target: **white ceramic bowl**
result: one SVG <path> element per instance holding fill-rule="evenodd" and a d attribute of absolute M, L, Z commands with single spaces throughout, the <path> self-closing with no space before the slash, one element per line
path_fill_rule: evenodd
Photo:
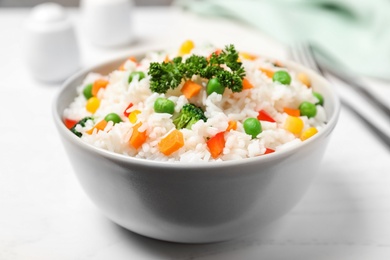
<path fill-rule="evenodd" d="M 336 125 L 340 107 L 340 103 L 333 88 L 325 79 L 311 71 L 291 62 L 282 62 L 292 69 L 306 72 L 310 77 L 315 90 L 323 94 L 325 101 L 324 107 L 328 116 L 328 123 L 323 130 L 297 147 L 254 158 L 234 161 L 216 162 L 204 164 L 178 164 L 133 158 L 100 149 L 85 143 L 67 129 L 62 121 L 62 115 L 64 110 L 76 96 L 76 87 L 80 85 L 86 74 L 92 71 L 106 74 L 117 68 L 126 58 L 122 58 L 78 73 L 65 83 L 55 99 L 53 107 L 55 123 L 75 173 L 88 196 L 107 217 L 118 224 L 134 232 L 150 237 L 163 240 L 188 243 L 199 243 L 229 240 L 253 231 L 279 218 L 292 209 L 305 193 L 319 168 L 331 133 Z"/>

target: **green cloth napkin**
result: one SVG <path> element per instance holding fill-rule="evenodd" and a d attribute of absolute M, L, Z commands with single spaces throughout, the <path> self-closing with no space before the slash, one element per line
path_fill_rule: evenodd
<path fill-rule="evenodd" d="M 179 0 L 174 3 L 197 13 L 212 16 L 219 16 L 246 22 L 287 45 L 300 41 L 308 41 L 312 44 L 322 60 L 333 66 L 342 69 L 346 68 L 353 72 L 367 76 L 390 80 L 390 0 L 267 0 Z"/>

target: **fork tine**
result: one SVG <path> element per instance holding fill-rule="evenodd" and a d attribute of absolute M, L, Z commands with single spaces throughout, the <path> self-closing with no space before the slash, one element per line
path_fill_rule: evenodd
<path fill-rule="evenodd" d="M 310 45 L 305 43 L 298 43 L 300 42 L 293 44 L 290 48 L 290 54 L 293 59 L 294 60 L 304 66 L 321 73 L 321 71 L 317 63 L 313 57 L 314 54 L 312 50 Z"/>
<path fill-rule="evenodd" d="M 330 72 L 325 68 L 326 74 L 318 63 L 315 58 L 314 53 L 312 47 L 309 43 L 305 44 L 306 43 L 295 43 L 289 47 L 289 52 L 290 56 L 294 61 L 299 63 L 306 67 L 311 69 L 317 72 L 322 75 L 325 75 Z M 365 123 L 365 124 L 387 147 L 390 151 L 390 137 L 383 131 L 376 126 L 351 105 L 347 102 L 340 96 L 341 103 L 352 112 L 361 120 Z M 366 90 L 359 86 L 355 86 L 357 90 L 366 92 Z M 387 114 L 390 115 L 388 108 L 384 109 L 382 106 L 382 110 L 387 111 Z M 370 96 L 369 93 L 365 95 Z M 374 97 L 369 97 L 372 99 Z M 362 90 L 359 89 L 362 88 Z"/>
<path fill-rule="evenodd" d="M 292 60 L 305 66 L 301 60 L 300 54 L 298 50 L 299 49 L 298 47 L 298 43 L 293 43 L 295 44 L 291 44 L 288 49 L 289 55 L 289 56 Z"/>
<path fill-rule="evenodd" d="M 315 55 L 312 44 L 311 45 L 308 41 L 307 46 L 307 50 L 308 56 L 312 61 L 316 69 L 320 74 L 324 74 L 324 72 L 320 65 L 319 64 L 316 58 L 315 59 Z"/>

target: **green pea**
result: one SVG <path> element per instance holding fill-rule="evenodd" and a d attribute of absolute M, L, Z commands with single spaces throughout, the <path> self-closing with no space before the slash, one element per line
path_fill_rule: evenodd
<path fill-rule="evenodd" d="M 112 121 L 114 124 L 122 122 L 122 120 L 118 114 L 114 113 L 109 113 L 111 114 L 107 114 L 104 119 L 104 120 L 108 122 L 108 121 Z"/>
<path fill-rule="evenodd" d="M 157 98 L 155 102 L 154 103 L 154 111 L 157 113 L 166 113 L 173 114 L 174 112 L 175 105 L 174 102 L 168 99 L 159 97 L 161 98 Z"/>
<path fill-rule="evenodd" d="M 141 79 L 145 78 L 145 76 L 144 72 L 140 71 L 134 71 L 136 72 L 132 72 L 129 77 L 128 79 L 128 83 L 132 82 L 134 78 L 138 77 L 138 81 L 142 80 Z"/>
<path fill-rule="evenodd" d="M 213 78 L 209 80 L 206 87 L 206 93 L 209 95 L 213 93 L 214 92 L 218 94 L 223 94 L 225 89 L 224 85 L 223 87 L 222 85 L 217 78 Z"/>
<path fill-rule="evenodd" d="M 262 127 L 260 121 L 256 118 L 248 118 L 244 120 L 243 125 L 246 134 L 253 136 L 252 137 L 252 138 L 256 138 L 258 134 L 260 134 L 262 131 Z"/>
<path fill-rule="evenodd" d="M 280 71 L 275 72 L 272 78 L 274 82 L 278 82 L 285 85 L 289 85 L 291 82 L 291 77 L 289 73 L 283 70 L 278 70 Z"/>
<path fill-rule="evenodd" d="M 324 99 L 323 97 L 320 93 L 316 92 L 311 93 L 318 99 L 318 103 L 317 101 L 316 105 L 321 105 L 322 107 L 324 103 Z"/>
<path fill-rule="evenodd" d="M 83 90 L 83 94 L 84 96 L 87 100 L 93 96 L 92 93 L 93 84 L 92 83 L 87 85 L 86 85 Z"/>
<path fill-rule="evenodd" d="M 308 118 L 315 117 L 317 112 L 316 105 L 312 103 L 305 101 L 301 103 L 299 107 L 301 117 L 302 116 L 307 116 Z"/>

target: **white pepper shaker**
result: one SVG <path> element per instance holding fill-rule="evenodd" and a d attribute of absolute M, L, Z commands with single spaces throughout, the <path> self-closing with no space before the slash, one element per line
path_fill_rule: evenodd
<path fill-rule="evenodd" d="M 32 9 L 25 25 L 26 29 L 25 53 L 27 64 L 32 74 L 36 79 L 47 82 L 59 82 L 64 80 L 76 71 L 80 65 L 80 53 L 73 25 L 62 6 L 55 3 L 45 3 L 36 6 Z"/>
<path fill-rule="evenodd" d="M 93 45 L 103 47 L 117 47 L 126 45 L 132 42 L 133 38 L 132 23 L 132 17 L 131 13 L 133 4 L 133 0 L 81 0 L 80 3 L 82 17 L 83 33 Z"/>

